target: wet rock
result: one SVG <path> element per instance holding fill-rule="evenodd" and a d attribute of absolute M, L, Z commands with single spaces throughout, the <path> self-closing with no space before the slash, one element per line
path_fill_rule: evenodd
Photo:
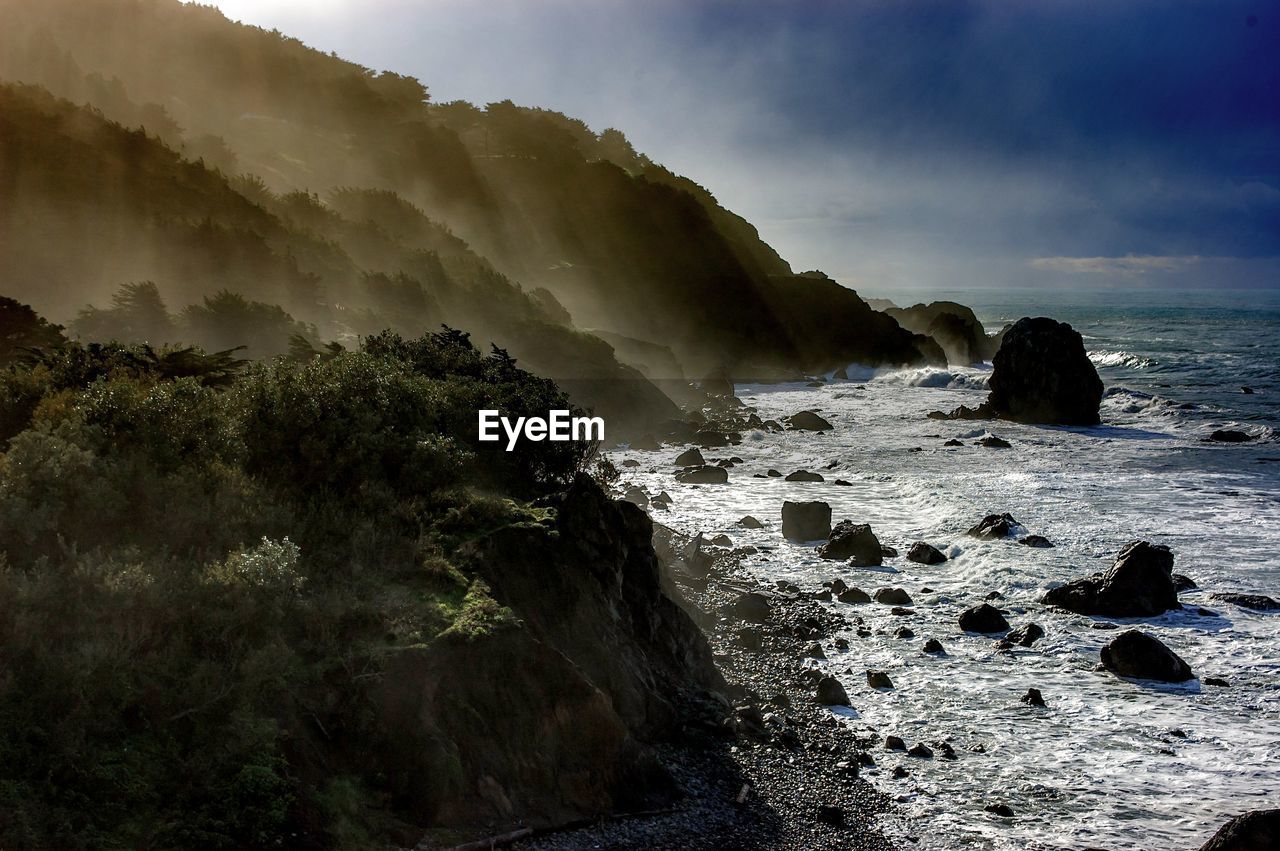
<path fill-rule="evenodd" d="M 673 503 L 673 499 L 666 491 L 662 491 L 656 496 L 651 499 L 651 504 L 662 506 L 669 506 Z"/>
<path fill-rule="evenodd" d="M 987 603 L 983 603 L 965 610 L 959 617 L 959 625 L 962 630 L 967 632 L 986 633 L 1005 632 L 1009 630 L 1009 625 L 1003 614 L 999 610 Z"/>
<path fill-rule="evenodd" d="M 887 735 L 885 741 L 885 749 L 889 750 L 906 751 L 906 746 L 904 741 L 900 737 L 893 735 Z"/>
<path fill-rule="evenodd" d="M 1025 546 L 1036 548 L 1053 548 L 1054 544 L 1044 536 L 1033 534 L 1019 539 L 1018 543 Z"/>
<path fill-rule="evenodd" d="M 1119 676 L 1167 682 L 1182 682 L 1195 677 L 1185 661 L 1152 635 L 1136 630 L 1127 630 L 1101 649 L 1101 660 L 1104 667 Z"/>
<path fill-rule="evenodd" d="M 876 602 L 886 605 L 911 605 L 913 601 L 904 589 L 898 588 L 878 588 L 873 595 Z"/>
<path fill-rule="evenodd" d="M 792 430 L 815 431 L 826 431 L 834 429 L 832 424 L 814 412 L 808 411 L 800 411 L 787 419 L 788 425 Z"/>
<path fill-rule="evenodd" d="M 726 484 L 729 479 L 728 470 L 715 466 L 702 466 L 676 473 L 675 479 L 680 483 L 699 484 Z"/>
<path fill-rule="evenodd" d="M 831 507 L 825 502 L 818 501 L 806 502 L 797 502 L 785 501 L 782 508 L 782 533 L 785 538 L 794 541 L 809 541 L 825 539 L 831 534 Z"/>
<path fill-rule="evenodd" d="M 967 534 L 971 536 L 986 539 L 997 539 L 1007 537 L 1015 526 L 1020 524 L 1008 513 L 990 514 L 985 517 L 977 524 L 968 530 Z"/>
<path fill-rule="evenodd" d="M 963 447 L 965 444 L 961 440 L 952 438 L 946 441 L 943 444 L 944 447 Z"/>
<path fill-rule="evenodd" d="M 815 820 L 819 823 L 838 828 L 843 828 L 845 825 L 845 814 L 841 807 L 833 805 L 821 805 L 816 808 Z"/>
<path fill-rule="evenodd" d="M 1005 599 L 1003 594 L 998 591 L 991 591 L 983 598 L 987 601 L 996 601 Z"/>
<path fill-rule="evenodd" d="M 1000 803 L 993 803 L 985 806 L 984 809 L 985 811 L 1001 817 L 1010 818 L 1014 817 L 1014 811 L 1008 805 Z"/>
<path fill-rule="evenodd" d="M 824 482 L 825 480 L 822 475 L 805 470 L 798 470 L 786 476 L 785 481 L 789 482 L 812 483 Z"/>
<path fill-rule="evenodd" d="M 734 437 L 741 437 L 729 433 L 713 430 L 703 430 L 697 432 L 693 435 L 692 442 L 703 448 L 715 448 L 727 446 L 734 442 Z"/>
<path fill-rule="evenodd" d="M 630 487 L 625 492 L 623 498 L 626 501 L 643 508 L 649 505 L 650 499 L 643 489 L 636 487 Z"/>
<path fill-rule="evenodd" d="M 838 486 L 851 487 L 852 483 L 846 480 L 840 479 L 835 479 L 834 484 Z"/>
<path fill-rule="evenodd" d="M 906 752 L 912 757 L 931 759 L 934 755 L 933 750 L 923 743 L 917 743 Z"/>
<path fill-rule="evenodd" d="M 933 565 L 944 563 L 948 560 L 946 555 L 936 548 L 925 542 L 921 541 L 913 544 L 906 555 L 907 560 L 918 564 Z"/>
<path fill-rule="evenodd" d="M 741 527 L 749 529 L 758 529 L 763 528 L 763 523 L 759 520 L 751 515 L 747 515 L 740 519 L 739 524 Z"/>
<path fill-rule="evenodd" d="M 900 627 L 895 630 L 895 638 L 902 639 L 908 639 L 916 637 L 914 631 L 907 627 Z"/>
<path fill-rule="evenodd" d="M 674 461 L 675 466 L 686 467 L 702 466 L 706 464 L 705 460 L 701 452 L 698 448 L 694 447 L 687 450 L 678 455 Z"/>
<path fill-rule="evenodd" d="M 1198 585 L 1194 580 L 1184 574 L 1172 573 L 1171 577 L 1174 583 L 1175 589 L 1179 592 L 1198 589 Z"/>
<path fill-rule="evenodd" d="M 1229 683 L 1226 679 L 1218 677 L 1211 677 L 1204 677 L 1201 682 L 1204 685 L 1219 687 L 1229 687 Z"/>
<path fill-rule="evenodd" d="M 1223 429 L 1214 431 L 1209 438 L 1210 441 L 1226 443 L 1240 443 L 1252 441 L 1254 436 L 1246 432 L 1238 430 Z"/>
<path fill-rule="evenodd" d="M 850 701 L 843 685 L 835 678 L 831 676 L 824 676 L 817 682 L 815 701 L 821 705 L 832 706 L 850 706 Z"/>
<path fill-rule="evenodd" d="M 729 614 L 741 620 L 753 623 L 762 623 L 768 620 L 771 615 L 770 597 L 758 592 L 745 592 L 737 597 L 729 607 Z"/>
<path fill-rule="evenodd" d="M 1280 846 L 1280 809 L 1251 810 L 1226 822 L 1198 851 L 1272 851 Z"/>
<path fill-rule="evenodd" d="M 874 689 L 893 689 L 894 686 L 888 674 L 883 671 L 877 671 L 867 670 L 866 675 L 868 686 Z"/>
<path fill-rule="evenodd" d="M 1024 647 L 1030 647 L 1039 639 L 1044 635 L 1044 629 L 1034 622 L 1030 622 L 1010 631 L 1004 638 L 1011 643 Z"/>
<path fill-rule="evenodd" d="M 1057 606 L 1079 614 L 1115 617 L 1141 617 L 1159 614 L 1167 610 L 1181 608 L 1172 576 L 1173 554 L 1167 547 L 1138 541 L 1129 544 L 1121 551 L 1112 567 L 1105 572 L 1073 581 L 1048 592 L 1043 599 L 1044 604 Z"/>
<path fill-rule="evenodd" d="M 1011 448 L 1011 444 L 1006 440 L 997 436 L 992 435 L 980 439 L 974 444 L 989 448 L 1006 449 Z"/>
<path fill-rule="evenodd" d="M 1000 346 L 993 359 L 993 369 L 989 382 L 990 392 L 985 406 L 998 417 L 1022 422 L 1070 425 L 1096 425 L 1099 421 L 1099 408 L 1104 386 L 1087 355 L 1081 335 L 1068 325 L 1046 317 L 1021 319 L 1005 330 Z"/>
<path fill-rule="evenodd" d="M 936 638 L 930 638 L 925 642 L 922 652 L 932 654 L 942 653 L 945 652 L 943 645 Z"/>
<path fill-rule="evenodd" d="M 852 587 L 840 593 L 837 597 L 839 602 L 849 604 L 862 604 L 871 602 L 872 598 L 867 593 L 856 587 Z"/>
<path fill-rule="evenodd" d="M 841 651 L 848 650 L 849 644 L 848 640 L 842 637 L 834 639 L 833 643 L 836 649 Z"/>
<path fill-rule="evenodd" d="M 782 477 L 781 472 L 775 469 L 768 469 L 766 475 L 771 478 L 778 478 Z"/>
<path fill-rule="evenodd" d="M 1241 393 L 1247 395 L 1252 395 L 1255 393 L 1254 389 L 1248 386 L 1241 386 Z"/>
<path fill-rule="evenodd" d="M 837 595 L 847 591 L 849 587 L 841 578 L 837 578 L 824 583 L 824 585 L 829 588 L 832 593 Z"/>
<path fill-rule="evenodd" d="M 890 614 L 896 616 L 909 616 L 915 614 L 914 610 L 905 607 L 895 606 L 890 610 Z"/>
<path fill-rule="evenodd" d="M 894 767 L 891 772 L 892 779 L 903 779 L 908 777 L 909 775 L 908 771 L 903 767 L 899 765 Z"/>
<path fill-rule="evenodd" d="M 821 546 L 817 552 L 822 559 L 837 560 L 851 559 L 853 564 L 859 566 L 874 566 L 882 563 L 882 552 L 881 545 L 868 524 L 855 524 L 845 519 L 836 525 L 829 535 L 827 543 Z"/>
<path fill-rule="evenodd" d="M 815 592 L 811 595 L 811 598 L 817 600 L 827 602 L 831 601 L 833 597 L 830 589 L 822 589 L 821 591 Z"/>
<path fill-rule="evenodd" d="M 1041 707 L 1045 707 L 1046 704 L 1040 690 L 1035 688 L 1029 688 L 1025 695 L 1021 698 L 1021 702 L 1025 703 L 1032 706 Z"/>
<path fill-rule="evenodd" d="M 727 547 L 733 547 L 733 542 L 729 536 L 722 534 L 718 534 L 711 539 L 711 543 L 716 546 Z"/>
<path fill-rule="evenodd" d="M 897 549 L 891 546 L 885 545 L 882 544 L 880 548 L 881 558 L 896 558 L 899 554 Z"/>
<path fill-rule="evenodd" d="M 626 459 L 622 461 L 621 466 L 629 468 L 634 468 L 640 466 L 639 462 L 633 459 Z"/>
<path fill-rule="evenodd" d="M 827 658 L 825 653 L 819 644 L 815 642 L 807 646 L 805 653 L 806 657 L 811 658 L 824 660 Z"/>
<path fill-rule="evenodd" d="M 1280 609 L 1280 603 L 1271 597 L 1259 594 L 1245 594 L 1229 592 L 1220 592 L 1210 595 L 1214 598 L 1243 608 L 1260 611 L 1272 611 Z"/>
<path fill-rule="evenodd" d="M 734 640 L 734 644 L 742 649 L 755 652 L 761 650 L 763 646 L 763 635 L 760 629 L 753 627 L 745 627 L 740 629 L 735 633 Z"/>

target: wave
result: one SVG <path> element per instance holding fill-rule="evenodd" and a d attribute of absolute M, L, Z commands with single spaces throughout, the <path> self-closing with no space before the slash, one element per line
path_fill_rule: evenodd
<path fill-rule="evenodd" d="M 915 387 L 954 389 L 986 389 L 988 375 L 984 373 L 954 372 L 950 370 L 934 367 L 923 367 L 891 371 L 878 376 L 880 380 L 893 382 Z"/>
<path fill-rule="evenodd" d="M 1158 361 L 1152 358 L 1143 357 L 1123 350 L 1109 352 L 1088 352 L 1088 357 L 1096 367 L 1112 367 L 1142 370 L 1158 365 Z"/>

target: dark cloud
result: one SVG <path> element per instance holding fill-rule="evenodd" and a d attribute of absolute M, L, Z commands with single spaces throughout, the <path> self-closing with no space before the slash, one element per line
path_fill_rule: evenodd
<path fill-rule="evenodd" d="M 597 127 L 618 126 L 651 156 L 696 178 L 753 221 L 799 267 L 819 266 L 862 285 L 1031 283 L 1070 267 L 1100 276 L 1126 265 L 1091 261 L 1124 257 L 1216 258 L 1228 284 L 1274 282 L 1280 255 L 1280 6 L 1256 2 L 933 2 L 796 0 L 489 0 L 386 1 L 315 6 L 223 3 L 230 13 L 273 25 L 373 66 L 416 74 L 442 99 L 496 100 L 507 97 L 572 113 Z M 1145 276 L 1184 283 L 1198 263 L 1144 266 Z M 1074 267 L 1033 262 L 1074 257 L 1086 261 Z"/>

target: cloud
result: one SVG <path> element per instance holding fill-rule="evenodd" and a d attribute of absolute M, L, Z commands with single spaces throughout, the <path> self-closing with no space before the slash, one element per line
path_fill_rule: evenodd
<path fill-rule="evenodd" d="M 1196 256 L 1142 256 L 1128 255 L 1121 257 L 1053 257 L 1035 258 L 1028 264 L 1035 269 L 1045 271 L 1078 274 L 1115 276 L 1120 275 L 1127 276 L 1174 272 L 1200 262 L 1203 258 Z"/>

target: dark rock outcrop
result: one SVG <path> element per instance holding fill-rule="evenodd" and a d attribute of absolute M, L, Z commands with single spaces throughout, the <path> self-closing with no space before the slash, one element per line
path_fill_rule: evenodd
<path fill-rule="evenodd" d="M 825 478 L 822 475 L 805 470 L 798 470 L 786 476 L 784 481 L 791 482 L 814 483 L 824 482 Z"/>
<path fill-rule="evenodd" d="M 960 628 L 966 632 L 987 633 L 1005 632 L 1009 631 L 1009 625 L 1003 614 L 999 610 L 987 603 L 983 603 L 963 611 L 958 619 Z"/>
<path fill-rule="evenodd" d="M 701 466 L 676 473 L 675 479 L 680 483 L 699 484 L 725 484 L 729 481 L 728 469 L 716 466 Z"/>
<path fill-rule="evenodd" d="M 1181 682 L 1195 678 L 1188 664 L 1169 648 L 1150 634 L 1136 630 L 1127 630 L 1101 649 L 1101 660 L 1104 667 L 1119 676 L 1168 682 Z"/>
<path fill-rule="evenodd" d="M 682 467 L 696 467 L 705 465 L 705 460 L 703 455 L 698 447 L 693 447 L 679 454 L 674 461 L 674 465 Z"/>
<path fill-rule="evenodd" d="M 1223 601 L 1244 608 L 1260 611 L 1271 611 L 1280 610 L 1280 603 L 1271 597 L 1259 594 L 1246 594 L 1230 592 L 1220 592 L 1210 595 L 1215 599 Z"/>
<path fill-rule="evenodd" d="M 766 595 L 759 592 L 745 592 L 737 597 L 728 607 L 728 615 L 751 623 L 761 623 L 767 621 L 771 614 L 770 598 Z"/>
<path fill-rule="evenodd" d="M 1037 623 L 1031 622 L 1012 630 L 1006 634 L 1005 639 L 1011 644 L 1026 647 L 1030 647 L 1039 639 L 1044 636 L 1044 630 Z"/>
<path fill-rule="evenodd" d="M 863 604 L 871 602 L 871 597 L 864 591 L 856 587 L 852 587 L 840 592 L 837 596 L 838 602 L 849 604 Z"/>
<path fill-rule="evenodd" d="M 1076 580 L 1049 591 L 1042 600 L 1045 604 L 1057 606 L 1079 614 L 1115 617 L 1145 617 L 1180 608 L 1176 587 L 1172 578 L 1173 553 L 1166 547 L 1139 541 L 1129 544 L 1121 551 L 1112 567 L 1105 572 Z"/>
<path fill-rule="evenodd" d="M 1021 699 L 1022 702 L 1035 707 L 1045 707 L 1046 703 L 1040 690 L 1034 687 L 1029 689 Z"/>
<path fill-rule="evenodd" d="M 947 561 L 947 556 L 931 545 L 925 542 L 915 542 L 909 550 L 906 557 L 908 561 L 926 565 L 936 565 Z"/>
<path fill-rule="evenodd" d="M 1238 443 L 1249 442 L 1254 439 L 1253 435 L 1239 430 L 1221 429 L 1223 430 L 1215 430 L 1208 439 L 1213 442 L 1232 443 Z"/>
<path fill-rule="evenodd" d="M 988 336 L 971 308 L 951 301 L 937 301 L 927 304 L 920 303 L 907 308 L 890 307 L 884 311 L 895 318 L 902 327 L 932 339 L 942 348 L 948 363 L 966 365 L 989 360 L 994 354 L 998 341 Z"/>
<path fill-rule="evenodd" d="M 802 411 L 790 416 L 787 420 L 788 425 L 792 430 L 813 431 L 827 431 L 833 429 L 833 425 L 823 417 L 811 411 Z"/>
<path fill-rule="evenodd" d="M 823 559 L 836 560 L 851 559 L 856 566 L 874 566 L 882 563 L 882 546 L 868 524 L 855 524 L 845 519 L 836 525 L 829 535 L 828 541 L 819 548 L 818 553 Z"/>
<path fill-rule="evenodd" d="M 1034 548 L 1053 548 L 1054 544 L 1050 540 L 1043 536 L 1034 534 L 1019 539 L 1018 543 L 1022 545 Z"/>
<path fill-rule="evenodd" d="M 1220 828 L 1209 841 L 1202 845 L 1199 851 L 1272 851 L 1280 846 L 1280 809 L 1267 809 L 1250 811 L 1231 819 Z"/>
<path fill-rule="evenodd" d="M 794 541 L 811 541 L 825 539 L 831 534 L 831 508 L 827 503 L 819 501 L 805 502 L 797 502 L 785 501 L 782 508 L 782 534 L 786 539 Z"/>
<path fill-rule="evenodd" d="M 1045 317 L 1021 319 L 1005 332 L 999 349 L 993 359 L 994 368 L 989 382 L 990 393 L 986 403 L 998 417 L 1024 422 L 1070 425 L 1093 425 L 1099 422 L 1099 407 L 1104 387 L 1085 350 L 1081 335 L 1068 325 Z"/>
<path fill-rule="evenodd" d="M 830 706 L 850 706 L 850 701 L 845 689 L 838 679 L 828 675 L 821 678 L 817 683 L 815 701 L 820 704 Z"/>
<path fill-rule="evenodd" d="M 900 606 L 908 606 L 912 604 L 912 599 L 904 589 L 898 588 L 886 588 L 877 589 L 873 594 L 875 601 L 883 605 Z"/>
<path fill-rule="evenodd" d="M 997 539 L 1007 537 L 1015 526 L 1020 525 L 1009 513 L 991 514 L 985 517 L 977 524 L 968 530 L 967 534 L 974 537 L 989 539 Z"/>
<path fill-rule="evenodd" d="M 763 523 L 752 515 L 747 515 L 740 519 L 739 524 L 741 527 L 749 529 L 759 529 L 763 527 Z"/>

